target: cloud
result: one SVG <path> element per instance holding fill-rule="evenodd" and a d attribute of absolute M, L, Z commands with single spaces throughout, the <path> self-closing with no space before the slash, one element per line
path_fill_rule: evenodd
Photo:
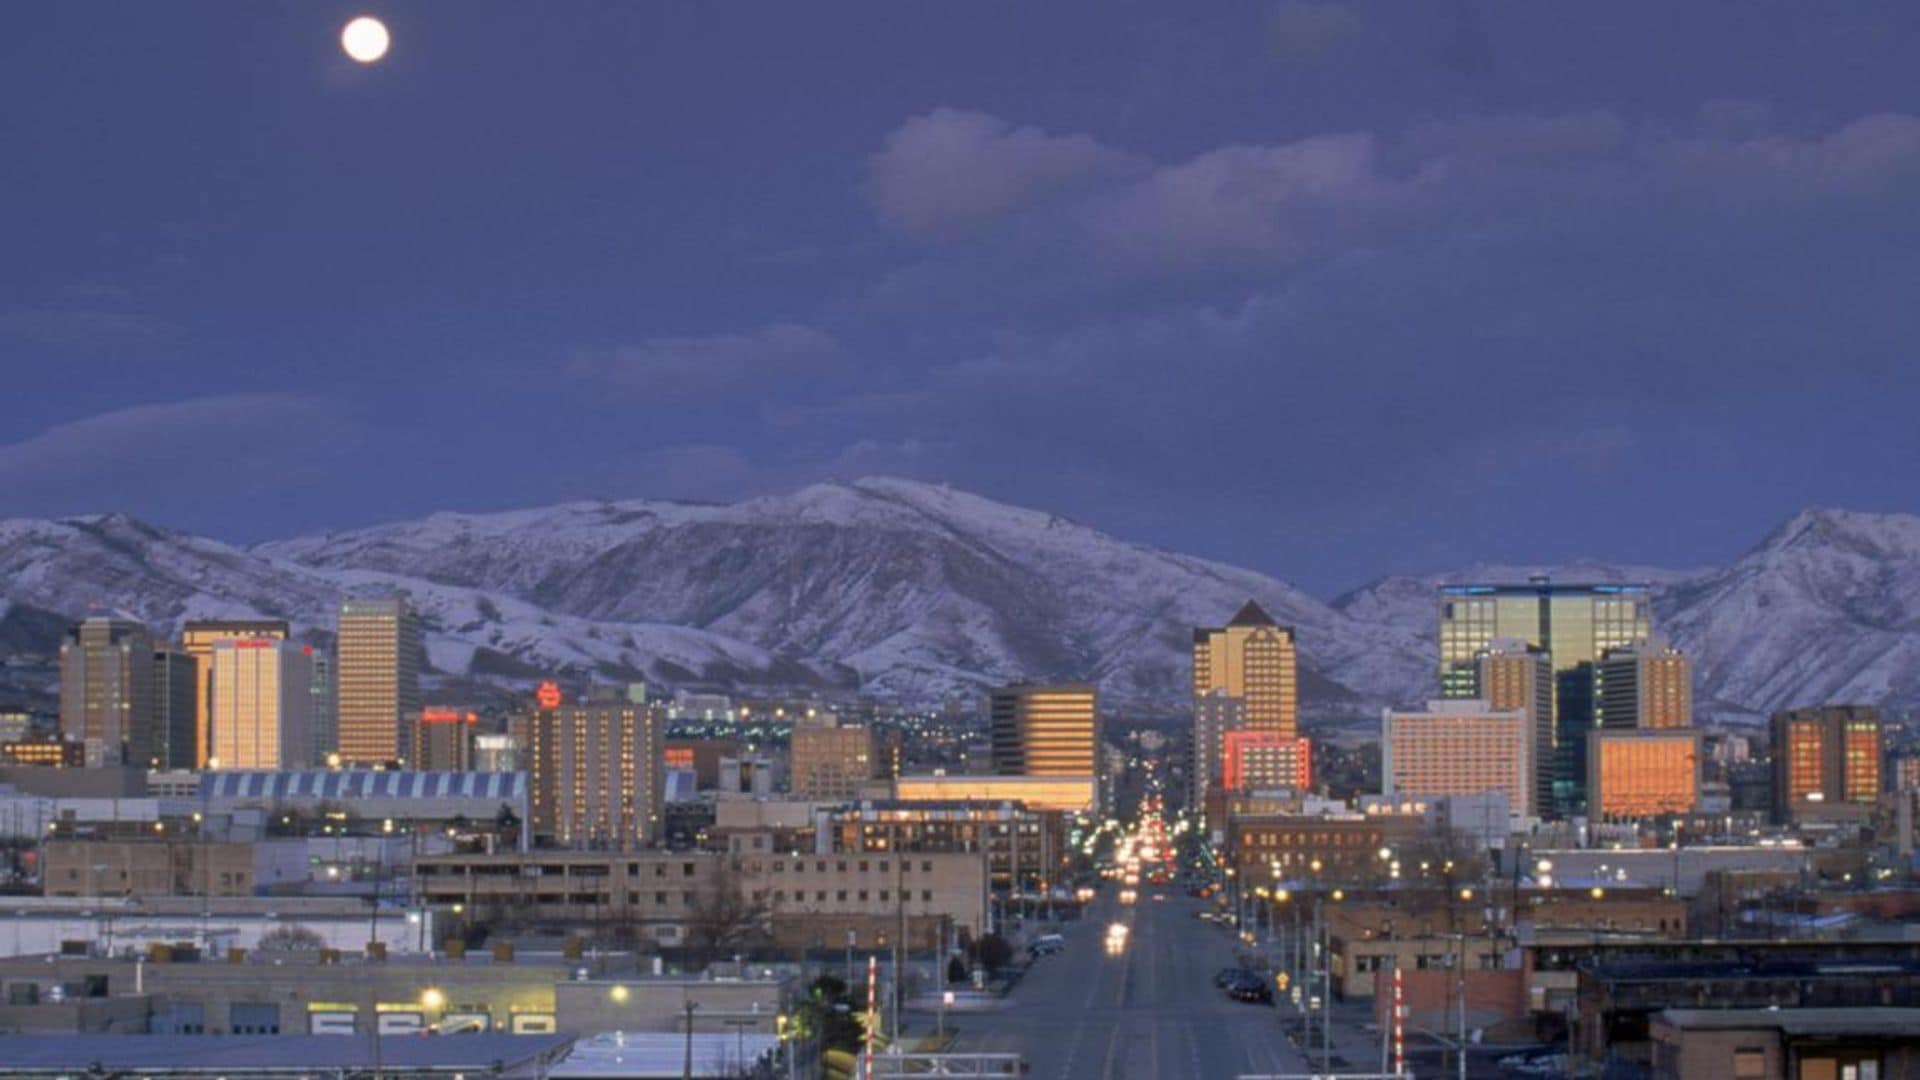
<path fill-rule="evenodd" d="M 0 313 L 0 333 L 56 348 L 86 351 L 145 348 L 168 343 L 179 337 L 178 329 L 166 321 L 135 313 L 95 309 L 45 309 L 41 310 L 19 310 Z"/>
<path fill-rule="evenodd" d="M 1103 145 L 1085 134 L 1051 135 L 1035 127 L 1013 127 L 997 117 L 979 112 L 943 108 L 912 118 L 893 131 L 869 161 L 868 191 L 882 220 L 900 233 L 921 238 L 939 238 L 977 229 L 1086 184 L 1130 171 L 1136 163 L 1130 155 Z"/>
<path fill-rule="evenodd" d="M 702 336 L 670 336 L 653 338 L 632 345 L 582 353 L 575 359 L 575 372 L 654 400 L 683 403 L 720 398 L 759 398 L 800 384 L 839 380 L 848 372 L 849 354 L 834 336 L 810 326 L 782 323 L 753 331 Z"/>
<path fill-rule="evenodd" d="M 297 500 L 308 484 L 336 480 L 331 468 L 357 451 L 363 433 L 328 401 L 292 394 L 239 394 L 131 406 L 63 423 L 0 448 L 0 489 L 8 492 L 8 512 L 40 515 L 116 510 L 190 520 L 205 516 L 232 522 L 237 500 L 251 500 L 255 509 L 280 499 Z"/>

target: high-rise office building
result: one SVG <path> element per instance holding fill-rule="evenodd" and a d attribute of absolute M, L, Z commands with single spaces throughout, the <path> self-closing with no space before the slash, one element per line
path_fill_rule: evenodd
<path fill-rule="evenodd" d="M 1555 685 L 1551 661 L 1545 650 L 1518 639 L 1501 638 L 1493 640 L 1477 660 L 1477 683 L 1484 699 L 1495 710 L 1521 709 L 1527 713 L 1529 727 L 1533 732 L 1534 789 L 1531 804 L 1542 813 L 1551 806 L 1555 773 L 1553 716 Z"/>
<path fill-rule="evenodd" d="M 60 727 L 64 738 L 84 744 L 86 765 L 146 765 L 152 757 L 156 740 L 153 726 L 158 715 L 154 689 L 155 638 L 145 626 L 128 616 L 91 616 L 69 629 L 61 647 Z"/>
<path fill-rule="evenodd" d="M 1878 709 L 1869 706 L 1839 705 L 1784 711 L 1772 715 L 1772 760 L 1775 820 L 1783 823 L 1806 819 L 1858 819 L 1867 817 L 1881 794 L 1882 722 Z"/>
<path fill-rule="evenodd" d="M 1597 668 L 1596 726 L 1610 729 L 1676 729 L 1692 727 L 1691 663 L 1687 656 L 1665 642 L 1642 642 L 1606 650 Z"/>
<path fill-rule="evenodd" d="M 1691 813 L 1698 804 L 1700 773 L 1699 734 L 1690 728 L 1602 728 L 1592 733 L 1589 746 L 1590 814 L 1600 820 L 1615 821 Z"/>
<path fill-rule="evenodd" d="M 211 700 L 208 687 L 211 674 L 211 657 L 214 644 L 219 641 L 260 639 L 287 640 L 291 637 L 289 624 L 283 620 L 190 620 L 182 627 L 181 642 L 184 651 L 196 659 L 194 767 L 204 767 L 211 753 L 212 741 L 209 731 Z"/>
<path fill-rule="evenodd" d="M 529 774 L 533 833 L 568 847 L 626 849 L 648 846 L 660 838 L 663 812 L 663 709 L 624 701 L 568 703 L 559 688 L 550 683 L 542 685 L 532 710 L 515 720 L 521 747 L 520 764 Z"/>
<path fill-rule="evenodd" d="M 1013 776 L 1094 777 L 1098 775 L 1099 745 L 1095 688 L 1079 684 L 1057 685 L 1013 684 L 992 690 L 989 699 L 989 729 L 995 774 Z"/>
<path fill-rule="evenodd" d="M 1466 584 L 1441 586 L 1438 598 L 1440 692 L 1443 698 L 1484 698 L 1479 682 L 1479 658 L 1498 639 L 1514 639 L 1546 651 L 1552 665 L 1554 686 L 1552 767 L 1553 805 L 1540 810 L 1563 816 L 1578 812 L 1586 802 L 1587 736 L 1596 721 L 1595 689 L 1597 665 L 1608 649 L 1627 646 L 1650 638 L 1652 629 L 1650 587 L 1643 584 L 1560 584 L 1539 576 L 1524 584 Z"/>
<path fill-rule="evenodd" d="M 194 769 L 198 767 L 198 720 L 199 663 L 197 658 L 165 642 L 157 643 L 153 657 L 155 717 L 153 723 L 154 740 L 151 752 L 150 767 L 164 769 Z"/>
<path fill-rule="evenodd" d="M 1230 695 L 1223 690 L 1215 690 L 1193 698 L 1192 764 L 1190 778 L 1192 805 L 1203 806 L 1206 793 L 1222 783 L 1227 735 L 1244 727 L 1244 700 Z"/>
<path fill-rule="evenodd" d="M 874 778 L 878 763 L 876 742 L 871 731 L 863 726 L 841 724 L 831 717 L 798 721 L 792 731 L 790 745 L 790 768 L 792 792 L 797 798 L 816 801 L 851 800 L 859 797 L 862 786 Z"/>
<path fill-rule="evenodd" d="M 419 617 L 403 597 L 353 598 L 340 604 L 335 659 L 336 683 L 334 706 L 337 721 L 338 753 L 343 765 L 380 766 L 404 757 L 412 744 L 411 725 L 421 706 L 419 679 L 423 656 L 422 631 Z"/>
<path fill-rule="evenodd" d="M 1389 795 L 1431 798 L 1500 792 L 1506 797 L 1510 814 L 1521 820 L 1535 815 L 1533 754 L 1535 733 L 1528 712 L 1522 708 L 1499 710 L 1480 699 L 1430 701 L 1425 711 L 1384 710 L 1382 722 L 1382 772 L 1384 792 Z"/>
<path fill-rule="evenodd" d="M 335 664 L 332 655 L 316 648 L 311 654 L 312 671 L 310 724 L 315 764 L 325 764 L 338 750 L 338 728 L 335 707 Z"/>
<path fill-rule="evenodd" d="M 1278 625 L 1256 602 L 1248 601 L 1223 628 L 1196 628 L 1193 634 L 1192 696 L 1197 700 L 1217 691 L 1242 700 L 1244 727 L 1292 738 L 1298 735 L 1298 690 L 1297 655 L 1293 630 Z"/>
<path fill-rule="evenodd" d="M 314 759 L 310 727 L 312 669 L 310 647 L 272 638 L 241 638 L 214 642 L 212 647 L 209 679 L 211 752 L 206 767 L 224 769 L 277 770 L 309 767 Z"/>

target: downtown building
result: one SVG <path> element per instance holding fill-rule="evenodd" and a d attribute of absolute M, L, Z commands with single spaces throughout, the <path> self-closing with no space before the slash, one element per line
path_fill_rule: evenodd
<path fill-rule="evenodd" d="M 1588 734 L 1598 723 L 1598 667 L 1608 651 L 1647 641 L 1652 633 L 1651 588 L 1643 584 L 1559 584 L 1541 576 L 1522 584 L 1462 584 L 1441 586 L 1437 592 L 1440 696 L 1450 699 L 1487 699 L 1480 682 L 1482 659 L 1502 639 L 1542 651 L 1549 661 L 1554 685 L 1550 747 L 1536 755 L 1546 766 L 1552 798 L 1537 808 L 1543 816 L 1570 816 L 1584 809 L 1587 797 Z"/>
<path fill-rule="evenodd" d="M 1250 600 L 1224 626 L 1195 628 L 1192 635 L 1191 697 L 1193 710 L 1191 802 L 1197 806 L 1214 806 L 1225 781 L 1229 735 L 1243 731 L 1267 736 L 1258 752 L 1265 763 L 1291 745 L 1299 757 L 1310 757 L 1310 746 L 1299 737 L 1298 659 L 1294 631 L 1279 625 L 1258 603 Z M 1209 815 L 1208 827 L 1218 838 L 1225 823 Z M 1245 769 L 1238 769 L 1237 780 L 1245 776 Z"/>
<path fill-rule="evenodd" d="M 537 839 L 565 848 L 624 851 L 653 846 L 662 836 L 664 776 L 664 709 L 616 697 L 568 703 L 558 686 L 550 681 L 541 685 L 532 710 L 513 718 L 514 735 L 521 749 L 519 762 L 529 777 L 532 832 Z"/>
<path fill-rule="evenodd" d="M 162 740 L 159 733 L 170 728 L 171 720 L 163 715 L 163 707 L 178 696 L 156 692 L 157 642 L 145 625 L 125 615 L 92 616 L 68 629 L 60 650 L 60 730 L 64 739 L 84 745 L 84 760 L 88 766 L 151 766 Z"/>
<path fill-rule="evenodd" d="M 208 666 L 210 752 L 205 767 L 213 769 L 273 770 L 306 768 L 316 763 L 311 735 L 312 679 L 311 648 L 283 639 L 258 637 L 223 640 L 213 643 Z"/>
<path fill-rule="evenodd" d="M 1872 706 L 1834 705 L 1776 712 L 1772 718 L 1773 818 L 1782 824 L 1810 821 L 1862 821 L 1869 817 L 1881 794 L 1882 780 L 1883 727 L 1880 711 Z"/>
<path fill-rule="evenodd" d="M 841 723 L 829 716 L 822 718 L 809 718 L 795 721 L 790 738 L 790 783 L 792 792 L 797 798 L 816 801 L 846 801 L 860 797 L 863 787 L 875 778 L 879 763 L 876 744 L 872 731 L 864 726 Z"/>
<path fill-rule="evenodd" d="M 1534 767 L 1535 733 L 1526 709 L 1495 709 L 1483 699 L 1429 701 L 1426 711 L 1383 710 L 1381 736 L 1383 792 L 1389 797 L 1424 799 L 1497 793 L 1506 799 L 1509 816 L 1518 823 L 1539 815 L 1533 800 L 1536 788 Z"/>
<path fill-rule="evenodd" d="M 1589 816 L 1600 821 L 1628 821 L 1654 817 L 1689 815 L 1698 807 L 1701 771 L 1700 734 L 1689 726 L 1636 729 L 1601 728 L 1592 733 L 1589 742 Z"/>
<path fill-rule="evenodd" d="M 1605 650 L 1597 669 L 1595 727 L 1610 729 L 1680 729 L 1693 727 L 1691 660 L 1681 651 L 1662 641 L 1644 641 Z"/>
<path fill-rule="evenodd" d="M 994 776 L 1065 782 L 1086 781 L 1095 807 L 1100 803 L 1100 744 L 1096 691 L 1092 686 L 1080 684 L 1048 685 L 1018 683 L 991 690 L 988 701 L 988 725 Z"/>
<path fill-rule="evenodd" d="M 196 670 L 193 761 L 189 768 L 205 768 L 212 751 L 213 742 L 209 729 L 211 714 L 211 697 L 209 685 L 212 671 L 212 653 L 215 644 L 222 641 L 253 640 L 285 641 L 291 639 L 290 626 L 285 620 L 190 620 L 183 625 L 181 633 L 181 650 L 194 659 Z"/>
<path fill-rule="evenodd" d="M 347 766 L 389 766 L 405 756 L 412 744 L 411 724 L 422 706 L 419 682 L 423 656 L 422 629 L 418 615 L 404 597 L 352 598 L 339 605 L 334 706 L 340 762 Z"/>

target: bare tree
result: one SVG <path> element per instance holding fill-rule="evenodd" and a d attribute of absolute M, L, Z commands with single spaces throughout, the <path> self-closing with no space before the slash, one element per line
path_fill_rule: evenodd
<path fill-rule="evenodd" d="M 712 962 L 715 957 L 729 955 L 766 939 L 771 908 L 764 894 L 749 894 L 743 886 L 738 866 L 732 859 L 724 859 L 720 864 L 709 884 L 695 893 L 688 923 L 691 942 L 698 951 L 703 964 Z"/>
<path fill-rule="evenodd" d="M 301 924 L 289 923 L 277 927 L 263 934 L 259 940 L 258 948 L 264 951 L 317 951 L 326 947 L 325 939 L 317 932 Z"/>

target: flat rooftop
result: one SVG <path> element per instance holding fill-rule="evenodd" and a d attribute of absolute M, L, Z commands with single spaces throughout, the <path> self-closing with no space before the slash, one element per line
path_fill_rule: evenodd
<path fill-rule="evenodd" d="M 1902 1036 L 1920 1040 L 1920 1008 L 1890 1007 L 1859 1008 L 1715 1009 L 1668 1009 L 1659 1014 L 1659 1020 L 1682 1030 L 1721 1030 L 1770 1029 L 1797 1036 L 1840 1036 L 1845 1035 Z"/>
<path fill-rule="evenodd" d="M 216 1075 L 234 1072 L 316 1075 L 329 1070 L 373 1068 L 376 1048 L 372 1038 L 336 1035 L 199 1036 L 83 1034 L 85 1035 L 0 1035 L 0 1059 L 7 1075 L 84 1074 L 96 1066 L 105 1071 L 129 1070 Z M 379 1061 L 383 1069 L 438 1072 L 470 1071 L 487 1076 L 497 1061 L 507 1073 L 526 1071 L 536 1062 L 557 1060 L 576 1041 L 573 1035 L 467 1034 L 438 1037 L 390 1036 L 379 1039 Z"/>

